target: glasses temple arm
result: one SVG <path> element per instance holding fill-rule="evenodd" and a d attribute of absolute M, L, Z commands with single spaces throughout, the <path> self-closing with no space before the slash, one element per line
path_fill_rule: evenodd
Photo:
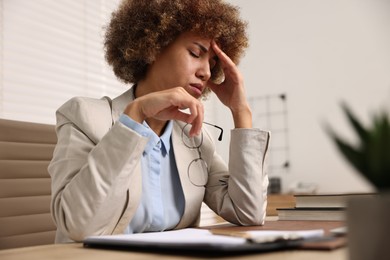
<path fill-rule="evenodd" d="M 203 123 L 214 127 L 219 129 L 220 130 L 220 134 L 218 138 L 218 141 L 222 141 L 223 133 L 223 128 L 222 128 L 218 126 L 207 122 L 203 122 Z"/>

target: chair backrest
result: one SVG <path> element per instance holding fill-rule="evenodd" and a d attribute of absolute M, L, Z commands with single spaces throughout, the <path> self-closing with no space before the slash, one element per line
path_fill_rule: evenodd
<path fill-rule="evenodd" d="M 54 126 L 34 123 L 0 119 L 0 249 L 49 244 L 54 243 L 55 232 L 56 228 L 50 214 L 50 205 L 51 183 L 47 168 L 52 156 L 55 145 L 57 140 Z"/>

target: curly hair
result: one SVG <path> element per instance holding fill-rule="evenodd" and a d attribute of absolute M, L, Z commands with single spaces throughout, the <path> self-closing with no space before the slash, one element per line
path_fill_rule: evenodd
<path fill-rule="evenodd" d="M 238 7 L 233 6 L 220 0 L 124 0 L 120 5 L 117 11 L 113 12 L 111 19 L 106 31 L 104 44 L 106 61 L 111 65 L 116 76 L 125 83 L 136 83 L 146 76 L 148 65 L 153 63 L 159 53 L 183 32 L 194 32 L 205 38 L 214 39 L 223 51 L 237 64 L 248 45 L 248 39 L 246 33 L 247 23 L 240 19 Z M 217 64 L 211 73 L 211 80 L 217 82 L 224 78 L 221 67 Z"/>

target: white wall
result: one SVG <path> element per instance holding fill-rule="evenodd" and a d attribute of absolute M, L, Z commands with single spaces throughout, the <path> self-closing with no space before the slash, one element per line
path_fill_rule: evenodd
<path fill-rule="evenodd" d="M 242 0 L 228 0 L 241 8 L 242 17 L 249 22 L 250 41 L 251 45 L 240 65 L 245 80 L 248 96 L 287 93 L 288 99 L 289 135 L 291 163 L 290 172 L 281 176 L 284 192 L 296 181 L 317 183 L 319 192 L 369 191 L 372 187 L 355 172 L 341 156 L 323 130 L 322 122 L 331 123 L 336 130 L 353 141 L 354 136 L 342 113 L 339 104 L 341 100 L 346 101 L 364 122 L 369 123 L 368 115 L 386 105 L 389 110 L 390 90 L 390 0 L 258 0 L 254 1 Z M 229 112 L 218 104 L 215 109 L 217 123 L 227 130 L 232 127 Z M 228 155 L 226 134 L 225 142 L 218 147 L 221 154 L 227 159 Z"/>

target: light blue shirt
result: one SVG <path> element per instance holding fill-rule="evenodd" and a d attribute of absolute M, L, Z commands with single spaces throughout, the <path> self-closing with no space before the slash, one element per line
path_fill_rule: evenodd
<path fill-rule="evenodd" d="M 173 228 L 179 223 L 184 211 L 184 196 L 177 168 L 173 149 L 171 149 L 171 137 L 173 125 L 172 121 L 168 122 L 162 137 L 157 136 L 149 127 L 146 122 L 139 124 L 126 115 L 122 114 L 119 119 L 119 121 L 141 135 L 149 138 L 141 159 L 142 179 L 142 192 L 141 201 L 135 214 L 129 225 L 125 230 L 125 234 L 158 231 L 168 230 Z"/>

